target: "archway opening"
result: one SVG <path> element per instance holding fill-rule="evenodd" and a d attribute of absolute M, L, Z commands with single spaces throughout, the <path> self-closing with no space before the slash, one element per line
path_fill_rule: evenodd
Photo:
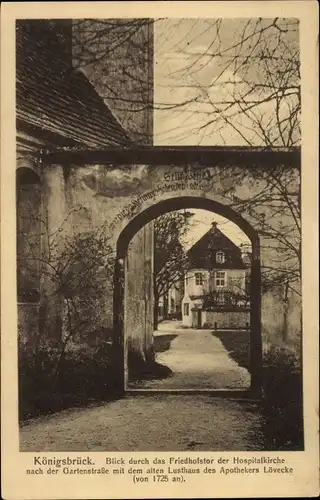
<path fill-rule="evenodd" d="M 115 269 L 114 294 L 114 319 L 115 345 L 118 349 L 123 363 L 124 383 L 124 390 L 203 391 L 242 391 L 259 393 L 261 382 L 261 368 L 260 257 L 258 234 L 246 220 L 230 208 L 207 198 L 195 197 L 180 197 L 166 200 L 151 206 L 132 219 L 120 234 L 117 244 L 117 257 Z M 143 255 L 130 256 L 130 247 L 137 237 L 141 239 L 137 248 L 150 248 L 152 232 L 154 245 L 154 230 L 149 228 L 162 218 L 166 220 L 170 215 L 191 213 L 198 215 L 205 212 L 211 215 L 212 222 L 216 219 L 222 220 L 234 227 L 243 235 L 251 265 L 239 265 L 239 258 L 243 263 L 241 245 L 232 242 L 224 230 L 210 223 L 210 228 L 203 236 L 207 243 L 202 243 L 202 251 L 199 256 L 199 241 L 195 237 L 195 242 L 187 252 L 189 268 L 183 270 L 183 279 L 177 287 L 168 287 L 165 293 L 155 295 L 155 275 L 159 266 L 155 253 L 144 262 Z M 247 383 L 235 380 L 231 384 L 215 381 L 203 369 L 202 382 L 185 384 L 177 383 L 177 377 L 161 371 L 155 378 L 163 380 L 146 382 L 143 375 L 138 379 L 130 373 L 130 353 L 137 352 L 148 363 L 162 361 L 166 355 L 159 356 L 159 349 L 171 350 L 170 355 L 175 354 L 170 346 L 170 339 L 179 337 L 180 349 L 180 362 L 188 365 L 188 356 L 186 351 L 182 353 L 186 343 L 210 341 L 207 347 L 203 346 L 205 352 L 209 345 L 214 351 L 214 343 L 224 347 L 224 359 L 229 358 L 234 361 L 234 344 L 228 334 L 228 329 L 239 342 L 240 331 L 247 333 L 249 354 L 247 370 L 248 374 Z M 230 290 L 232 276 L 240 283 L 241 293 Z M 208 239 L 220 240 L 220 247 L 209 248 Z M 192 263 L 192 253 L 200 257 L 200 263 Z M 130 316 L 131 307 L 135 307 L 135 325 Z M 140 299 L 136 300 L 135 282 L 139 288 Z M 230 259 L 230 251 L 234 253 L 238 266 Z M 174 320 L 180 332 L 172 332 Z M 142 265 L 139 272 L 135 269 L 134 262 Z M 197 293 L 190 293 L 190 287 L 195 286 Z M 143 327 L 138 324 L 144 314 Z M 236 370 L 233 377 L 237 378 L 240 372 Z M 171 322 L 167 328 L 163 320 Z M 196 296 L 200 288 L 202 297 Z M 229 249 L 224 247 L 229 240 Z M 159 336 L 164 346 L 159 345 Z M 173 315 L 172 308 L 177 308 Z M 166 377 L 170 382 L 163 382 Z M 234 328 L 236 322 L 239 328 Z M 142 282 L 144 286 L 141 294 Z M 216 238 L 215 233 L 221 236 Z M 152 301 L 150 294 L 152 288 Z"/>

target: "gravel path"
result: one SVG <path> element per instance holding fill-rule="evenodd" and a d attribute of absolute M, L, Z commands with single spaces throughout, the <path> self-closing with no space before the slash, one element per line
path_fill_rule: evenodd
<path fill-rule="evenodd" d="M 166 322 L 154 335 L 170 335 L 173 333 L 177 336 L 171 342 L 169 350 L 156 354 L 156 361 L 161 364 L 169 367 L 173 373 L 171 377 L 160 380 L 143 381 L 143 382 L 128 385 L 133 388 L 157 389 L 247 389 L 250 385 L 250 373 L 244 368 L 239 366 L 237 362 L 231 358 L 226 349 L 219 338 L 213 336 L 211 331 L 190 329 L 188 330 L 179 328 L 176 322 Z M 230 335 L 236 335 L 238 332 L 230 332 Z"/>
<path fill-rule="evenodd" d="M 20 436 L 20 451 L 42 452 L 47 451 L 199 451 L 230 451 L 263 450 L 260 444 L 260 418 L 256 405 L 250 402 L 226 400 L 206 395 L 153 394 L 130 396 L 95 408 L 66 410 L 55 415 L 41 418 L 22 426 Z"/>

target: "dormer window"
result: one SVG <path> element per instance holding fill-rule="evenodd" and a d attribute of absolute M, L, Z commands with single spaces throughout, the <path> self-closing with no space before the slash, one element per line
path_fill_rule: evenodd
<path fill-rule="evenodd" d="M 224 252 L 220 251 L 219 250 L 216 254 L 216 262 L 219 263 L 225 263 L 225 256 Z"/>

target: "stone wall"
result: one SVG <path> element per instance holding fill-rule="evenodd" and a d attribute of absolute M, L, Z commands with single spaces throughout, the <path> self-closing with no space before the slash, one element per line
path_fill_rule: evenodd
<path fill-rule="evenodd" d="M 237 215 L 235 197 L 249 200 L 254 196 L 259 194 L 264 187 L 261 180 L 256 180 L 250 168 L 246 169 L 234 167 L 226 173 L 226 168 L 212 167 L 197 170 L 200 174 L 200 180 L 180 181 L 186 170 L 180 167 L 165 166 L 147 167 L 136 167 L 132 168 L 132 194 L 121 200 L 123 205 L 112 224 L 118 234 L 123 230 L 130 221 L 155 205 L 159 207 L 158 216 L 162 210 L 166 212 L 165 203 L 169 202 L 171 208 L 177 200 L 177 208 L 181 207 L 179 200 L 183 197 L 198 200 L 211 200 L 217 204 L 215 211 L 220 214 L 228 217 L 227 209 L 231 208 L 231 212 Z M 288 335 L 299 347 L 300 337 L 299 333 L 301 325 L 300 318 L 301 309 L 299 305 L 299 280 L 295 284 L 298 293 L 293 293 L 289 295 L 287 304 L 285 304 L 283 286 L 281 282 L 270 291 L 262 289 L 262 332 L 265 337 L 282 337 L 283 321 L 283 315 L 286 308 L 288 309 L 287 320 Z M 247 209 L 242 209 L 240 215 L 258 233 L 260 240 L 260 260 L 262 272 L 269 269 L 276 261 L 278 270 L 285 272 L 289 262 L 288 254 L 279 248 L 279 243 L 277 239 L 272 240 L 266 233 L 264 224 L 250 214 L 250 205 L 247 203 Z M 268 199 L 260 203 L 259 210 L 266 220 L 271 219 L 274 231 L 280 234 L 290 217 L 288 210 L 273 218 L 274 209 Z M 286 235 L 290 244 L 295 245 L 300 238 L 293 226 L 291 231 Z M 130 190 L 123 173 L 122 185 L 128 195 Z M 297 172 L 296 189 L 299 190 L 299 176 Z M 192 208 L 192 201 L 188 208 Z"/>
<path fill-rule="evenodd" d="M 250 311 L 202 311 L 202 327 L 207 328 L 213 328 L 218 330 L 223 329 L 248 329 L 250 322 Z"/>
<path fill-rule="evenodd" d="M 17 311 L 18 313 L 18 336 L 19 344 L 25 346 L 30 345 L 35 346 L 39 332 L 39 304 L 18 303 Z"/>
<path fill-rule="evenodd" d="M 119 167 L 110 173 L 104 170 L 101 177 L 101 167 L 84 167 L 67 169 L 57 165 L 44 168 L 41 177 L 41 185 L 43 204 L 43 219 L 46 227 L 41 227 L 45 233 L 42 238 L 42 257 L 51 265 L 53 256 L 48 254 L 53 248 L 56 255 L 61 255 L 66 239 L 71 239 L 79 233 L 94 234 L 100 231 L 104 233 L 111 248 L 111 261 L 115 254 L 118 235 L 111 226 L 114 219 L 128 199 L 122 191 L 123 182 L 128 183 L 130 174 Z M 126 295 L 128 308 L 128 338 L 143 356 L 147 356 L 152 347 L 153 319 L 153 281 L 152 277 L 153 255 L 153 227 L 150 223 L 132 239 L 128 257 L 129 269 L 133 270 L 127 274 L 127 290 L 131 291 Z M 37 324 L 43 334 L 57 340 L 61 338 L 63 326 L 64 307 L 63 298 L 57 295 L 49 271 L 41 276 L 41 291 L 37 310 L 39 315 Z M 100 281 L 105 288 L 105 292 L 99 316 L 101 324 L 92 325 L 92 330 L 102 328 L 110 330 L 113 326 L 113 272 L 107 274 L 101 269 Z M 24 310 L 28 307 L 22 303 L 23 312 L 19 317 L 19 329 L 28 332 L 36 327 Z"/>
<path fill-rule="evenodd" d="M 112 19 L 108 26 L 104 19 L 73 20 L 73 63 L 75 68 L 80 68 L 105 101 L 110 109 L 133 140 L 143 144 L 153 144 L 153 19 L 129 19 Z M 131 35 L 122 36 L 125 32 Z M 94 52 L 98 57 L 93 57 Z"/>
<path fill-rule="evenodd" d="M 125 342 L 128 350 L 134 350 L 140 354 L 144 360 L 152 358 L 153 352 L 153 287 L 153 224 L 148 224 L 137 233 L 133 238 L 130 243 L 126 261 L 124 309 L 124 332 Z"/>
<path fill-rule="evenodd" d="M 169 210 L 166 203 L 170 203 L 170 209 L 181 208 L 180 202 L 182 197 L 187 197 L 192 202 L 185 208 L 194 208 L 192 200 L 196 200 L 199 209 L 199 200 L 212 200 L 215 204 L 215 211 L 222 215 L 237 214 L 233 196 L 250 198 L 261 191 L 261 181 L 257 180 L 250 169 L 233 167 L 228 176 L 224 167 L 211 167 L 196 169 L 198 175 L 181 181 L 187 169 L 165 165 L 155 167 L 143 165 L 121 166 L 78 166 L 62 167 L 58 165 L 45 165 L 43 169 L 43 183 L 44 203 L 48 217 L 49 231 L 54 232 L 62 223 L 69 233 L 103 230 L 115 255 L 118 239 L 124 229 L 133 224 L 139 229 L 139 218 L 154 206 L 158 207 L 155 217 Z M 270 290 L 262 290 L 262 337 L 270 339 L 283 337 L 283 327 L 285 322 L 287 330 L 287 337 L 298 345 L 300 341 L 301 311 L 298 294 L 290 293 L 285 301 L 282 283 Z M 279 267 L 288 265 L 285 253 L 278 251 L 278 241 L 273 241 L 270 245 L 270 236 L 266 237 L 264 227 L 251 215 L 249 205 L 247 211 L 243 209 L 240 216 L 259 233 L 261 249 L 261 268 L 269 268 L 277 257 Z M 106 326 L 113 327 L 113 305 L 112 278 L 106 278 L 106 290 L 103 321 Z M 147 321 L 151 324 L 152 319 L 151 292 L 151 284 L 149 283 L 149 293 L 147 298 L 145 284 L 141 287 L 141 291 L 136 293 L 138 308 L 145 299 L 149 313 Z M 136 257 L 145 255 L 145 263 L 141 263 L 141 269 L 151 269 L 151 253 L 145 254 L 141 251 L 142 240 L 137 239 Z M 280 232 L 288 214 L 271 221 Z M 261 202 L 261 212 L 267 217 L 272 214 L 268 201 Z M 151 248 L 151 234 L 145 233 L 144 242 L 148 240 Z M 297 235 L 292 231 L 288 236 L 295 243 Z M 190 167 L 189 172 L 196 171 Z"/>

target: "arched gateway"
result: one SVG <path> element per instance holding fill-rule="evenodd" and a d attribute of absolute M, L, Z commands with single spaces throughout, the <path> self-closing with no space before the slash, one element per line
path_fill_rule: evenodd
<path fill-rule="evenodd" d="M 261 382 L 261 339 L 264 346 L 290 340 L 301 348 L 301 321 L 300 148 L 200 147 L 152 146 L 158 139 L 154 132 L 153 29 L 143 24 L 142 30 L 147 49 L 143 48 L 139 64 L 139 95 L 147 105 L 138 110 L 135 103 L 131 106 L 133 93 L 131 67 L 122 44 L 117 58 L 109 51 L 111 68 L 110 83 L 129 106 L 119 106 L 118 99 L 109 99 L 102 80 L 89 73 L 74 59 L 79 51 L 73 49 L 75 24 L 65 20 L 61 23 L 50 20 L 20 20 L 16 26 L 16 94 L 17 168 L 30 169 L 36 176 L 21 169 L 17 174 L 17 264 L 18 292 L 17 296 L 19 352 L 33 352 L 39 346 L 49 352 L 55 347 L 58 371 L 67 346 L 74 363 L 79 363 L 76 353 L 79 346 L 98 363 L 101 351 L 112 373 L 110 377 L 111 390 L 119 383 L 124 391 L 126 302 L 137 312 L 129 325 L 135 327 L 135 348 L 146 357 L 152 331 L 152 220 L 161 213 L 185 207 L 201 208 L 219 213 L 237 224 L 250 239 L 253 252 L 251 275 L 251 393 L 259 394 Z M 134 271 L 139 279 L 130 282 L 128 278 Z M 59 386 L 55 375 L 50 383 L 54 388 Z M 128 244 L 132 257 L 129 268 L 127 254 Z M 90 264 L 94 262 L 94 274 L 87 273 Z M 189 142 L 196 140 L 193 132 Z M 140 75 L 146 84 L 141 86 Z M 80 65 L 84 71 L 75 71 Z"/>
<path fill-rule="evenodd" d="M 165 200 L 157 202 L 136 215 L 126 226 L 119 235 L 117 242 L 117 253 L 115 269 L 114 290 L 114 329 L 118 346 L 124 350 L 124 370 L 126 374 L 127 348 L 125 340 L 125 320 L 124 316 L 125 300 L 128 289 L 125 277 L 126 262 L 128 247 L 135 234 L 147 224 L 159 216 L 168 212 L 185 208 L 192 209 L 204 209 L 223 216 L 238 225 L 249 238 L 252 245 L 252 253 L 250 293 L 250 356 L 251 392 L 255 393 L 259 391 L 260 384 L 262 356 L 261 347 L 261 326 L 260 273 L 260 245 L 258 233 L 245 219 L 231 208 L 206 197 L 196 196 L 174 196 Z M 144 352 L 148 351 L 148 344 L 152 338 L 144 337 Z"/>
<path fill-rule="evenodd" d="M 261 386 L 262 352 L 262 338 L 267 339 L 275 332 L 281 332 L 284 320 L 292 335 L 300 330 L 299 305 L 293 295 L 287 295 L 284 304 L 282 282 L 277 283 L 272 289 L 261 286 L 261 269 L 270 269 L 276 260 L 279 271 L 282 264 L 288 264 L 280 253 L 277 239 L 272 236 L 281 233 L 285 221 L 290 221 L 290 213 L 281 206 L 281 211 L 270 206 L 270 198 L 279 199 L 278 186 L 272 177 L 291 182 L 290 189 L 299 190 L 299 153 L 238 148 L 162 148 L 153 147 L 129 150 L 122 149 L 99 151 L 49 153 L 36 161 L 36 166 L 40 171 L 43 196 L 42 211 L 47 214 L 48 231 L 54 235 L 62 225 L 74 233 L 93 232 L 102 228 L 112 252 L 116 257 L 113 277 L 101 274 L 101 278 L 105 283 L 105 292 L 100 317 L 104 328 L 111 330 L 115 357 L 124 389 L 125 357 L 125 323 L 124 319 L 126 294 L 125 288 L 127 252 L 129 243 L 133 245 L 139 279 L 131 291 L 130 300 L 138 312 L 141 329 L 141 338 L 137 340 L 138 348 L 146 355 L 152 334 L 153 312 L 150 299 L 152 292 L 152 231 L 148 229 L 149 223 L 161 214 L 185 208 L 207 210 L 221 215 L 236 224 L 248 237 L 252 246 L 252 258 L 250 296 L 250 361 L 251 383 L 249 394 L 258 394 Z M 60 323 L 63 327 L 63 300 L 51 301 L 49 307 L 57 309 L 49 315 L 62 317 Z M 46 299 L 49 289 L 44 277 L 40 285 L 48 292 L 44 296 L 40 288 L 40 310 L 46 310 Z M 19 329 L 27 329 L 26 316 L 23 311 Z M 142 227 L 144 232 L 139 241 L 134 241 Z M 271 218 L 274 232 L 266 231 Z M 52 332 L 53 336 L 59 335 L 56 322 Z M 50 331 L 50 325 L 46 326 L 46 336 Z M 295 235 L 292 230 L 287 238 Z"/>

